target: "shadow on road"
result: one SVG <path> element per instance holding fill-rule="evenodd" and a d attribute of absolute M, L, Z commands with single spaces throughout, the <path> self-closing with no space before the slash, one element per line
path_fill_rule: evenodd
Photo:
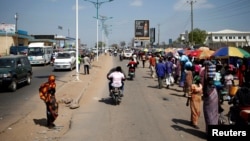
<path fill-rule="evenodd" d="M 115 105 L 111 97 L 107 97 L 109 98 L 103 98 L 98 101 L 101 102 L 102 102 L 109 105 Z"/>
<path fill-rule="evenodd" d="M 150 88 L 155 88 L 159 89 L 158 86 L 158 85 L 154 86 L 146 86 Z"/>
<path fill-rule="evenodd" d="M 43 126 L 47 127 L 47 120 L 44 118 L 40 119 L 33 119 L 34 123 L 37 125 Z"/>
<path fill-rule="evenodd" d="M 191 127 L 192 128 L 193 128 L 190 123 L 191 122 L 186 120 L 180 119 L 172 119 L 172 120 L 175 124 L 175 125 L 172 125 L 173 128 L 177 131 L 183 131 L 195 136 L 200 137 L 198 138 L 206 139 L 206 133 L 203 132 L 198 130 L 199 129 L 195 129 L 185 128 L 179 125 L 176 124 L 178 124 L 186 125 Z"/>

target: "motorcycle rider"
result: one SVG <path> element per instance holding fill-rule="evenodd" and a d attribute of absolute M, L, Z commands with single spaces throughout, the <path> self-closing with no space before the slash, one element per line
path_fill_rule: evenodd
<path fill-rule="evenodd" d="M 134 72 L 137 65 L 137 63 L 134 59 L 134 58 L 131 57 L 131 58 L 128 64 L 127 63 L 127 68 L 128 66 L 130 70 L 130 68 L 133 69 L 134 69 Z"/>
<path fill-rule="evenodd" d="M 246 85 L 242 87 L 237 90 L 236 94 L 229 102 L 229 104 L 233 104 L 234 105 L 230 107 L 231 117 L 231 121 L 233 121 L 238 125 L 244 125 L 248 124 L 245 122 L 249 122 L 250 118 L 250 114 L 248 112 L 248 115 L 242 115 L 245 114 L 241 111 L 244 110 L 250 111 L 250 85 L 248 84 L 244 84 Z"/>
<path fill-rule="evenodd" d="M 109 71 L 107 75 L 107 79 L 109 79 L 110 80 L 109 85 L 110 97 L 111 95 L 111 91 L 112 87 L 121 87 L 122 92 L 121 95 L 122 96 L 123 96 L 124 86 L 124 82 L 122 82 L 126 80 L 126 76 L 124 72 L 120 66 L 116 66 L 118 67 L 113 68 Z"/>

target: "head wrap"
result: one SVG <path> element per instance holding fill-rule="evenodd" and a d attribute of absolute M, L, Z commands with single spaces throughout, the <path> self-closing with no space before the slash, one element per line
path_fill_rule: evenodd
<path fill-rule="evenodd" d="M 55 82 L 55 75 L 51 75 L 48 77 L 48 81 L 51 82 Z"/>
<path fill-rule="evenodd" d="M 195 84 L 202 82 L 201 81 L 201 79 L 199 75 L 196 75 L 193 80 Z"/>

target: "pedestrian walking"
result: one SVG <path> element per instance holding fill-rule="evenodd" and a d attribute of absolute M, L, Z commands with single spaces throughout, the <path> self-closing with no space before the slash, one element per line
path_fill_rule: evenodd
<path fill-rule="evenodd" d="M 166 83 L 168 89 L 169 87 L 169 86 L 174 84 L 173 71 L 173 62 L 171 61 L 171 57 L 168 57 L 168 59 L 165 64 L 166 66 Z"/>
<path fill-rule="evenodd" d="M 156 64 L 156 72 L 158 79 L 158 87 L 160 90 L 163 86 L 163 81 L 165 77 L 166 71 L 166 66 L 163 62 L 163 61 L 162 57 L 160 60 L 159 58 L 159 63 Z"/>
<path fill-rule="evenodd" d="M 79 54 L 77 61 L 78 67 L 80 71 L 80 68 L 82 60 L 81 56 Z"/>
<path fill-rule="evenodd" d="M 219 111 L 220 107 L 219 102 L 219 98 L 217 90 L 214 84 L 214 77 L 215 71 L 213 63 L 210 61 L 208 60 L 203 63 L 203 66 L 200 72 L 200 75 L 202 79 L 203 91 L 203 110 L 206 127 L 206 132 L 208 128 L 208 125 L 217 125 L 219 120 Z"/>
<path fill-rule="evenodd" d="M 151 77 L 154 78 L 155 78 L 156 73 L 155 70 L 156 63 L 156 59 L 154 54 L 153 53 L 149 60 L 150 65 Z"/>
<path fill-rule="evenodd" d="M 181 64 L 179 59 L 177 58 L 175 63 L 174 72 L 174 83 L 178 84 L 181 70 Z"/>
<path fill-rule="evenodd" d="M 85 55 L 83 59 L 84 72 L 85 76 L 87 74 L 89 74 L 89 70 L 91 66 L 91 62 L 89 56 L 87 55 Z"/>
<path fill-rule="evenodd" d="M 191 113 L 191 118 L 190 116 L 191 122 L 191 124 L 194 128 L 199 129 L 198 124 L 199 118 L 201 114 L 201 106 L 203 90 L 203 87 L 200 81 L 200 77 L 198 76 L 196 76 L 194 80 L 194 84 L 191 85 L 191 89 L 189 93 L 188 92 L 187 105 L 188 106 L 190 105 Z M 189 103 L 190 101 L 190 104 Z"/>
<path fill-rule="evenodd" d="M 146 56 L 145 52 L 144 52 L 141 57 L 143 68 L 145 68 Z"/>
<path fill-rule="evenodd" d="M 55 127 L 54 121 L 55 121 L 58 116 L 58 102 L 56 100 L 55 96 L 56 88 L 55 77 L 54 75 L 50 75 L 48 78 L 48 82 L 43 83 L 40 87 L 39 89 L 39 93 L 40 99 L 41 99 L 45 102 L 46 106 L 47 124 L 48 128 L 52 128 Z"/>
<path fill-rule="evenodd" d="M 185 75 L 184 86 L 183 88 L 184 94 L 183 96 L 186 97 L 186 94 L 190 93 L 190 89 L 193 82 L 193 72 L 191 71 L 192 69 L 192 67 L 186 67 L 185 73 L 184 77 Z"/>

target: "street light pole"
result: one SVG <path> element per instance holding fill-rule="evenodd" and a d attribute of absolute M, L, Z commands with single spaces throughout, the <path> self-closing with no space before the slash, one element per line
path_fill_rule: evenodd
<path fill-rule="evenodd" d="M 15 32 L 17 39 L 16 46 L 18 46 L 18 31 L 17 24 L 18 18 L 18 14 L 17 12 L 14 16 L 16 23 L 15 28 Z"/>
<path fill-rule="evenodd" d="M 106 20 L 114 18 L 112 17 L 100 16 L 101 23 L 102 27 L 102 45 L 101 49 L 103 49 L 104 37 L 104 29 L 106 28 L 104 23 L 105 23 Z"/>
<path fill-rule="evenodd" d="M 105 49 L 107 45 L 108 49 L 109 47 L 109 43 L 108 38 L 109 32 L 110 31 L 112 30 L 107 31 L 109 30 L 106 28 L 113 26 L 111 25 L 108 26 L 108 25 L 105 26 L 105 32 L 104 30 L 105 34 L 106 39 L 105 37 L 107 44 L 106 43 Z"/>
<path fill-rule="evenodd" d="M 191 0 L 186 2 L 190 3 L 191 7 L 191 44 L 193 47 L 193 6 L 194 2 L 197 2 L 195 0 Z"/>
<path fill-rule="evenodd" d="M 93 4 L 94 4 L 95 7 L 97 12 L 96 13 L 96 20 L 97 18 L 96 26 L 97 32 L 96 30 L 97 34 L 97 38 L 96 36 L 97 40 L 96 42 L 97 50 L 97 62 L 98 60 L 99 53 L 98 40 L 99 40 L 98 37 L 98 29 L 99 31 L 98 27 L 99 21 L 98 23 L 99 19 L 99 15 L 98 17 L 99 13 L 99 10 L 100 6 L 104 3 L 114 1 L 112 0 L 111 0 L 99 2 L 99 0 L 96 0 L 96 2 L 94 1 L 88 0 L 84 0 L 90 2 Z"/>
<path fill-rule="evenodd" d="M 77 61 L 76 66 L 76 80 L 79 80 L 79 61 L 78 63 L 79 59 L 79 49 L 78 44 L 79 46 L 78 40 L 79 36 L 78 38 L 78 0 L 76 0 L 76 45 L 75 43 L 76 51 L 76 59 L 77 59 L 76 63 Z"/>

